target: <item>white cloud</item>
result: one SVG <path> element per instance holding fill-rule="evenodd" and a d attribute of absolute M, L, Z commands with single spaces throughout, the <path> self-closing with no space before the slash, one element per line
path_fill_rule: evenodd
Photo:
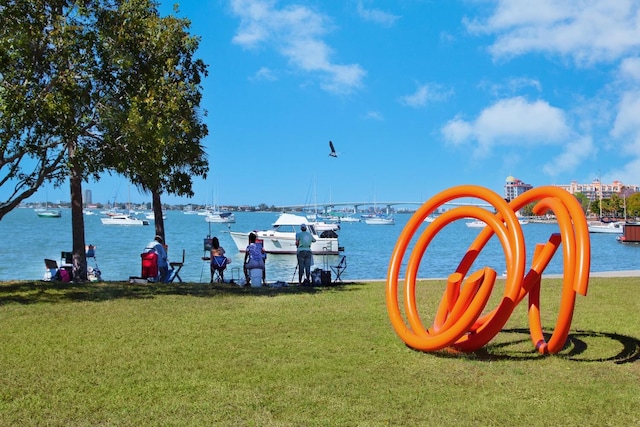
<path fill-rule="evenodd" d="M 611 135 L 616 138 L 627 138 L 637 139 L 640 134 L 640 91 L 633 91 L 624 94 L 618 106 L 618 112 L 611 131 Z"/>
<path fill-rule="evenodd" d="M 371 21 L 388 27 L 393 26 L 400 16 L 393 15 L 389 13 L 382 11 L 378 9 L 371 9 L 365 8 L 362 0 L 359 0 L 357 4 L 357 12 L 359 16 L 365 20 Z"/>
<path fill-rule="evenodd" d="M 583 161 L 593 155 L 596 151 L 596 150 L 591 137 L 586 136 L 569 142 L 564 145 L 562 153 L 543 166 L 543 171 L 546 175 L 553 176 L 558 176 L 564 173 L 570 172 L 574 172 Z"/>
<path fill-rule="evenodd" d="M 365 115 L 365 119 L 369 119 L 373 120 L 382 121 L 384 120 L 384 116 L 380 112 L 376 111 L 368 111 Z"/>
<path fill-rule="evenodd" d="M 634 185 L 638 185 L 640 182 L 640 157 L 635 157 L 627 163 L 620 168 L 609 171 L 606 175 L 602 177 L 603 182 L 610 182 L 614 180 L 618 180 L 625 184 Z"/>
<path fill-rule="evenodd" d="M 366 71 L 358 64 L 345 65 L 333 63 L 331 59 L 333 51 L 322 38 L 329 32 L 330 22 L 329 18 L 305 6 L 295 4 L 279 8 L 275 0 L 231 0 L 231 7 L 234 14 L 241 18 L 240 26 L 232 42 L 249 49 L 254 49 L 264 46 L 274 49 L 288 60 L 290 64 L 299 71 L 319 74 L 322 80 L 321 88 L 336 94 L 347 94 L 361 87 Z"/>
<path fill-rule="evenodd" d="M 466 21 L 467 27 L 470 31 L 494 34 L 498 37 L 489 50 L 495 58 L 518 56 L 530 52 L 541 52 L 570 57 L 578 64 L 586 65 L 596 62 L 617 60 L 637 51 L 640 45 L 640 2 L 633 0 L 602 1 L 598 0 L 567 0 L 560 2 L 553 0 L 496 0 L 497 5 L 493 14 L 483 21 L 478 20 Z"/>
<path fill-rule="evenodd" d="M 464 143 L 477 143 L 476 154 L 486 154 L 495 146 L 502 145 L 521 146 L 559 143 L 567 138 L 571 133 L 562 110 L 551 106 L 545 101 L 539 101 L 529 102 L 521 96 L 501 100 L 483 110 L 475 120 L 468 122 L 459 117 L 454 118 L 443 127 L 442 132 L 448 142 L 458 145 Z"/>
<path fill-rule="evenodd" d="M 620 65 L 620 74 L 622 78 L 636 82 L 640 82 L 640 58 L 636 57 L 631 58 L 627 58 L 622 61 Z"/>
<path fill-rule="evenodd" d="M 273 81 L 277 80 L 277 77 L 274 72 L 270 69 L 266 67 L 261 67 L 255 74 L 252 78 L 252 80 Z"/>
<path fill-rule="evenodd" d="M 441 86 L 433 84 L 421 84 L 413 94 L 400 97 L 400 103 L 404 105 L 416 108 L 425 106 L 429 101 L 440 101 L 450 97 L 450 91 L 445 91 Z"/>

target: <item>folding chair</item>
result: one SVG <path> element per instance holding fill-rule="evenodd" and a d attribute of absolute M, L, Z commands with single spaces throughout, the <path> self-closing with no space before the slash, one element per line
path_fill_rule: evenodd
<path fill-rule="evenodd" d="M 59 274 L 58 276 L 59 269 L 57 261 L 50 259 L 44 259 L 45 265 L 46 270 L 43 279 L 46 281 L 59 280 Z"/>
<path fill-rule="evenodd" d="M 183 248 L 182 255 L 182 261 L 180 262 L 170 262 L 169 264 L 172 270 L 174 271 L 168 283 L 172 283 L 175 278 L 177 278 L 178 279 L 180 283 L 182 283 L 181 276 L 180 278 L 179 273 L 184 264 L 185 258 L 185 251 Z M 176 269 L 177 266 L 177 271 Z"/>
<path fill-rule="evenodd" d="M 338 264 L 330 267 L 336 275 L 336 276 L 333 283 L 342 282 L 341 275 L 347 267 L 346 255 L 343 255 Z"/>
<path fill-rule="evenodd" d="M 224 271 L 226 268 L 226 256 L 214 256 L 211 262 L 211 283 L 215 282 L 214 281 L 214 274 L 217 282 L 224 282 Z"/>
<path fill-rule="evenodd" d="M 74 269 L 73 268 L 73 252 L 63 251 L 61 253 L 61 259 L 60 268 L 70 270 Z"/>
<path fill-rule="evenodd" d="M 69 270 L 70 269 L 59 267 L 57 261 L 50 259 L 44 259 L 46 271 L 43 279 L 46 281 L 54 281 L 71 282 L 71 274 Z"/>

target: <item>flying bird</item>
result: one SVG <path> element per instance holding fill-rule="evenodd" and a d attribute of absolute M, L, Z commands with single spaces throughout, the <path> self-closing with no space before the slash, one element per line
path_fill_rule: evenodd
<path fill-rule="evenodd" d="M 329 156 L 333 157 L 337 157 L 337 153 L 336 152 L 333 144 L 332 141 L 329 141 L 329 144 L 331 152 L 330 152 Z"/>

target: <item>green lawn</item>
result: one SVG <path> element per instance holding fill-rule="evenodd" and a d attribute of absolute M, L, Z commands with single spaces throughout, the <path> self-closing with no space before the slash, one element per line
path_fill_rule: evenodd
<path fill-rule="evenodd" d="M 385 306 L 384 283 L 360 283 L 328 288 L 255 289 L 197 284 L 147 286 L 113 282 L 80 286 L 33 282 L 0 283 L 0 425 L 82 426 L 87 425 L 254 425 L 258 426 L 501 425 L 623 426 L 640 424 L 640 278 L 609 279 L 591 278 L 588 297 L 578 296 L 572 329 L 566 348 L 556 356 L 540 356 L 529 339 L 525 303 L 520 305 L 505 328 L 487 347 L 473 354 L 423 353 L 408 349 L 391 328 Z M 553 328 L 560 295 L 560 280 L 543 280 L 542 307 L 546 332 Z M 419 285 L 419 298 L 425 311 L 440 299 L 444 282 L 427 280 Z M 430 313 L 424 314 L 426 324 L 432 319 Z M 501 281 L 494 293 L 502 293 Z"/>

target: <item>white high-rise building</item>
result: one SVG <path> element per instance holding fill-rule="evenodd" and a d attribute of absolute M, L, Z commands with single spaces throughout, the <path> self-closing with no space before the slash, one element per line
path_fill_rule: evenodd
<path fill-rule="evenodd" d="M 517 197 L 521 194 L 533 188 L 533 186 L 525 183 L 520 180 L 515 178 L 512 176 L 508 176 L 505 183 L 504 190 L 504 197 L 507 201 L 511 201 Z"/>

